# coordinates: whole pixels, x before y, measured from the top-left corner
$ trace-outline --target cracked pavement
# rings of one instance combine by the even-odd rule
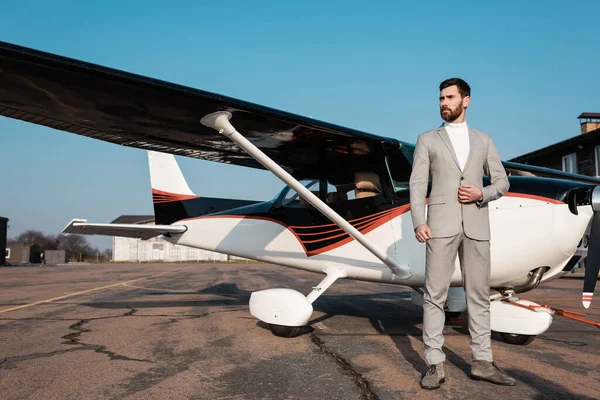
[[[401,399],[488,399],[491,391],[498,397],[538,399],[600,399],[600,336],[597,328],[557,317],[551,329],[527,346],[511,346],[494,337],[493,348],[497,364],[518,381],[515,387],[501,387],[469,380],[470,360],[469,337],[463,324],[446,325],[447,382],[436,392],[422,390],[417,382],[426,369],[422,356],[421,310],[411,305],[409,290],[396,286],[343,280],[336,283],[315,302],[311,326],[303,329],[297,338],[280,338],[271,334],[267,325],[248,314],[250,292],[275,287],[288,287],[307,294],[322,276],[272,265],[242,264],[118,264],[44,267],[0,268],[0,391],[2,398],[95,399]],[[580,280],[565,279],[546,284],[522,297],[578,311]],[[593,304],[587,317],[600,321],[599,306]]]
[[[357,371],[340,355],[329,349],[321,338],[317,334],[311,333],[310,336],[312,342],[324,353],[328,355],[340,365],[342,369],[348,373],[353,378],[356,385],[362,390],[364,398],[368,400],[378,400],[379,398],[371,389],[369,382]]]

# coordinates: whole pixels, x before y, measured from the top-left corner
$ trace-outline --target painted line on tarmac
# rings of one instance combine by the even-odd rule
[[[151,278],[156,277],[181,270],[182,269],[178,269],[164,272],[150,276],[136,279],[95,288],[83,291],[73,293],[53,298],[22,305],[16,307],[0,310],[0,314],[3,313],[17,310],[51,302],[68,298],[84,294],[120,286],[127,286],[127,284]]]
[[[172,290],[160,288],[150,287],[146,287],[131,285],[126,282],[122,284],[129,288],[137,289],[141,289],[151,291],[159,291],[172,293],[187,294],[196,294],[197,292],[184,291],[178,290]]]

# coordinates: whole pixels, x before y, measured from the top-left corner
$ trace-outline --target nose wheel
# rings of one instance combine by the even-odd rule
[[[515,334],[511,333],[507,333],[501,332],[501,336],[506,343],[514,345],[527,345],[533,341],[536,336],[536,335]]]

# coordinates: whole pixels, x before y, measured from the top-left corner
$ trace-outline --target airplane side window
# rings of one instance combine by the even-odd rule
[[[390,178],[393,184],[394,190],[396,194],[408,193],[409,189],[409,183],[412,167],[405,155],[400,152],[397,152],[386,156],[386,164]]]
[[[358,171],[354,173],[355,185],[355,195],[357,199],[376,196],[382,194],[382,189],[381,180],[378,174],[370,171]]]
[[[290,188],[284,197],[282,201],[282,205],[286,207],[307,207],[311,205],[309,203],[297,193],[294,189]],[[300,183],[318,197],[319,197],[319,180],[304,179],[299,181]]]
[[[318,179],[308,179],[298,180],[301,184],[327,204],[332,205],[337,205],[356,200],[383,195],[382,186],[382,182],[378,174],[369,170],[361,170],[357,171],[338,171],[330,175],[327,180],[322,182]],[[290,208],[298,208],[309,207],[310,203],[303,198],[293,189],[289,187],[282,200],[282,206]]]
[[[326,203],[330,205],[337,204],[351,200],[356,199],[355,195],[354,186],[350,184],[335,185],[329,182],[327,184],[327,194]]]
[[[378,196],[383,196],[383,187],[382,180],[379,174],[367,168],[354,171],[343,171],[343,173],[338,172],[330,175],[327,188],[327,204],[336,204]]]

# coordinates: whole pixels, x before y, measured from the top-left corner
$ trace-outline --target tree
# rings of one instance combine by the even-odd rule
[[[102,257],[104,261],[111,261],[112,259],[112,249],[108,248],[102,252]]]
[[[110,261],[112,258],[112,250],[107,249],[102,252],[96,247],[91,246],[86,236],[74,234],[69,234],[47,235],[40,231],[34,230],[28,230],[18,235],[16,239],[9,238],[6,244],[21,244],[30,246],[32,262],[40,262],[40,254],[44,253],[48,250],[66,250],[66,261]]]
[[[56,237],[51,235],[47,235],[40,231],[34,230],[27,230],[19,235],[16,239],[16,242],[22,244],[31,246],[35,246],[40,252],[44,252],[47,250],[52,250],[57,249],[58,242]]]
[[[66,252],[66,258],[70,261],[84,261],[90,258],[96,254],[88,242],[85,236],[74,234],[59,234],[57,237],[58,245],[58,249],[65,250]]]

